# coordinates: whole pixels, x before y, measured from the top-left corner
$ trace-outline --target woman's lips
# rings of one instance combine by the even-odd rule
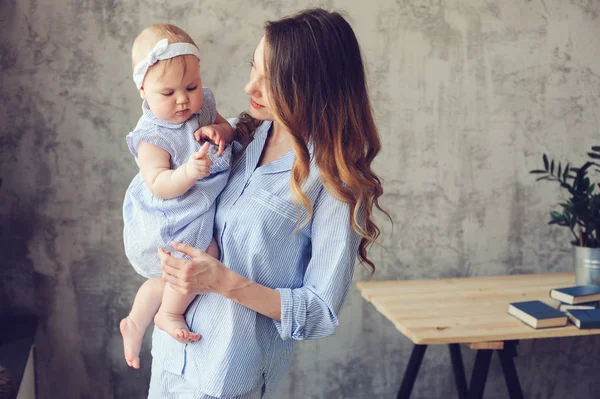
[[[264,108],[264,106],[257,103],[252,99],[250,99],[251,106],[257,109]]]

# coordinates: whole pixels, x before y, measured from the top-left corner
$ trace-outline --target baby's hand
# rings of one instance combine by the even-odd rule
[[[221,155],[224,150],[225,142],[221,136],[217,129],[214,128],[214,125],[209,125],[199,128],[194,134],[195,140],[199,141],[202,139],[208,139],[212,142],[219,147],[218,155]]]
[[[185,165],[185,170],[188,177],[196,179],[196,180],[201,179],[210,175],[210,167],[213,163],[210,159],[207,153],[210,143],[206,142],[200,149],[200,150],[192,155]]]

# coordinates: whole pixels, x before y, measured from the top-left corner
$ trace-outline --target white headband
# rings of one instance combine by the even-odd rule
[[[141,88],[146,74],[150,67],[160,60],[164,60],[176,57],[182,55],[193,55],[200,59],[200,54],[198,48],[194,45],[190,43],[177,43],[169,44],[166,38],[157,42],[155,46],[148,54],[147,58],[136,65],[133,74],[133,79],[138,90]]]

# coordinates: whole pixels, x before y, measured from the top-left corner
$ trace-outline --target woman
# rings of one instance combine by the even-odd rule
[[[358,42],[351,28],[341,15],[314,8],[277,21],[266,23],[265,34],[255,51],[249,81],[244,90],[250,97],[250,114],[244,114],[235,123],[237,135],[247,146],[234,142],[234,160],[228,184],[220,196],[215,217],[215,238],[221,249],[220,262],[197,249],[174,243],[176,249],[191,256],[193,260],[177,259],[159,250],[165,279],[181,292],[200,294],[187,310],[186,320],[191,329],[203,335],[199,342],[181,345],[157,328],[154,333],[152,374],[149,393],[152,398],[274,397],[276,386],[287,373],[294,340],[314,339],[331,335],[338,324],[337,316],[351,282],[356,257],[373,272],[375,268],[366,251],[380,233],[371,215],[382,193],[381,182],[371,169],[371,164],[381,147],[372,115]]]

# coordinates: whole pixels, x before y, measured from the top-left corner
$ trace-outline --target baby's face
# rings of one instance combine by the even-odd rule
[[[142,98],[146,100],[150,109],[156,117],[162,120],[177,124],[185,121],[200,110],[203,102],[202,87],[199,66],[199,61],[195,56],[188,55],[176,57],[183,57],[185,64],[179,60],[172,59],[170,64],[166,67],[166,61],[159,61],[149,69],[145,77],[142,88],[140,90]]]

